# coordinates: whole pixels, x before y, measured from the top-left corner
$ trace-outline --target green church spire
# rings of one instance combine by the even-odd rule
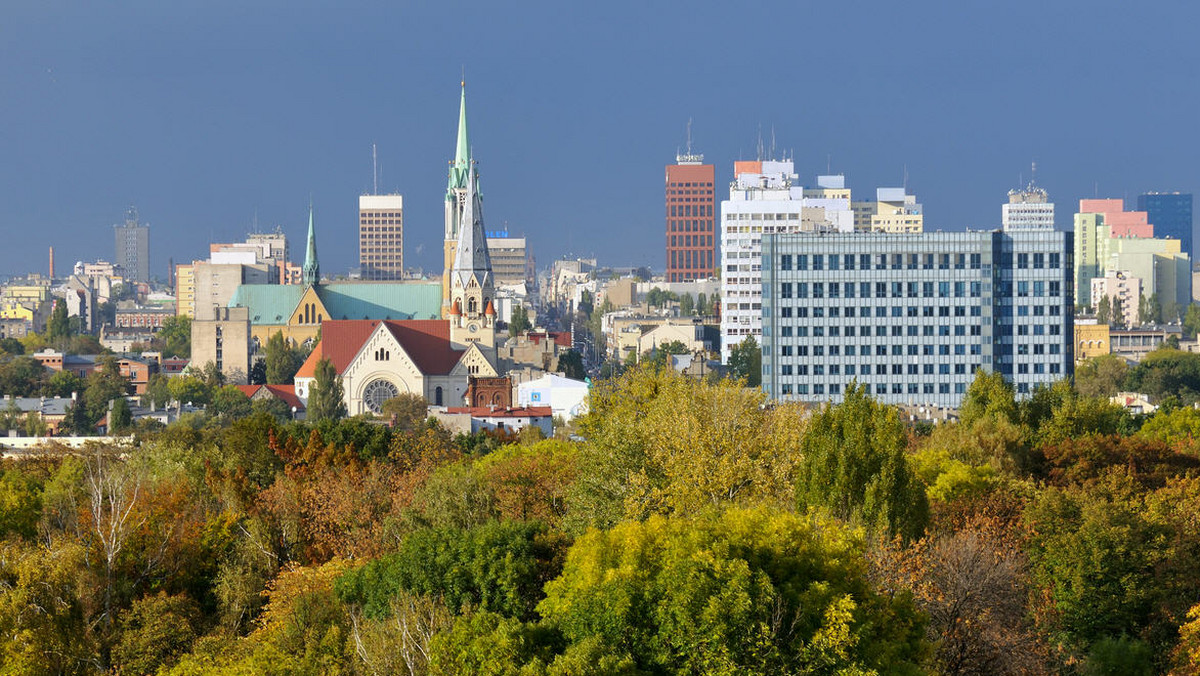
[[[460,110],[455,158],[450,170],[447,194],[447,199],[452,199],[455,189],[465,189],[467,184],[467,175],[470,170],[470,150],[466,112],[465,79],[461,84]]]
[[[303,282],[306,285],[316,285],[320,279],[320,272],[316,246],[313,209],[310,203],[309,210],[309,217],[306,255],[302,270]]]

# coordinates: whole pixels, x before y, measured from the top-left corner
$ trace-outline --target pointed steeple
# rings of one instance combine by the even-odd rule
[[[453,273],[457,282],[465,289],[473,278],[479,287],[490,289],[492,268],[484,230],[481,201],[478,193],[476,172],[473,169],[467,172],[466,196],[455,254]]]
[[[466,112],[465,79],[461,84],[460,110],[455,157],[449,173],[447,196],[447,200],[453,199],[455,189],[465,189],[467,181],[467,175],[470,170],[470,148]]]
[[[303,283],[306,285],[315,285],[319,283],[320,277],[320,271],[317,253],[314,223],[314,215],[311,203],[309,209],[309,216],[306,255],[302,270]]]

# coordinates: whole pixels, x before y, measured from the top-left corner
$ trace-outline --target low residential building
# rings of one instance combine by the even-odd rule
[[[683,344],[689,354],[720,352],[720,332],[718,326],[693,323],[675,323],[669,322],[654,327],[642,334],[637,345],[638,354],[641,355],[667,343],[678,342]]]
[[[539,379],[518,384],[517,406],[551,406],[553,415],[567,421],[584,414],[588,411],[588,399],[589,387],[588,383],[551,374],[549,374]]]
[[[1105,276],[1091,279],[1091,297],[1098,307],[1102,298],[1108,298],[1112,321],[1127,326],[1134,326],[1149,318],[1140,317],[1140,309],[1143,293],[1142,279],[1120,270],[1107,270]],[[1121,317],[1115,316],[1119,310]]]
[[[151,330],[155,331],[161,328],[165,320],[169,317],[175,316],[175,312],[171,309],[159,307],[131,307],[116,309],[114,325],[119,329]]]
[[[550,407],[528,407],[508,408],[490,407],[451,407],[443,409],[432,409],[433,416],[451,431],[463,433],[495,432],[516,433],[527,427],[537,427],[547,439],[553,435],[553,421],[554,415]]]
[[[467,405],[477,407],[507,408],[512,406],[512,394],[513,388],[511,380],[507,375],[497,377],[473,377],[469,379],[468,389],[464,399]]]
[[[268,400],[276,399],[283,402],[292,412],[293,419],[300,420],[305,419],[306,409],[305,402],[296,395],[294,385],[281,385],[253,384],[251,385],[237,385],[238,389],[244,393],[251,401]]]
[[[1158,407],[1151,403],[1147,395],[1130,392],[1118,392],[1118,394],[1110,398],[1110,403],[1121,406],[1134,415],[1146,415],[1151,414],[1157,411]]]

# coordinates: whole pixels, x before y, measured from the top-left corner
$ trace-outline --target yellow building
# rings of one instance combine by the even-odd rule
[[[180,264],[176,266],[176,315],[181,316],[186,316],[190,318],[195,318],[195,263],[190,264]]]
[[[905,188],[878,188],[876,200],[852,202],[851,209],[854,214],[854,227],[856,231],[867,231],[893,233],[923,233],[923,212],[922,205],[916,202],[915,196],[907,193]]]
[[[1111,350],[1110,328],[1108,324],[1099,323],[1092,319],[1076,319],[1074,323],[1075,355],[1076,361],[1082,360],[1098,356],[1110,354]]]

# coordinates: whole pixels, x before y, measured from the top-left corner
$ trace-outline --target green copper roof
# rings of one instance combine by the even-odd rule
[[[302,270],[303,280],[305,285],[313,285],[318,283],[320,279],[320,274],[319,263],[317,255],[314,222],[313,208],[310,203],[306,255]]]
[[[466,189],[467,176],[470,166],[470,150],[466,112],[465,81],[463,81],[460,102],[460,110],[455,158],[450,170],[447,194],[448,199],[452,196],[455,189]]]
[[[339,282],[316,286],[316,292],[328,312],[328,319],[438,319],[441,312],[441,282]],[[308,287],[304,285],[255,284],[238,286],[228,306],[249,308],[251,325],[272,325],[285,323],[297,306]]]

